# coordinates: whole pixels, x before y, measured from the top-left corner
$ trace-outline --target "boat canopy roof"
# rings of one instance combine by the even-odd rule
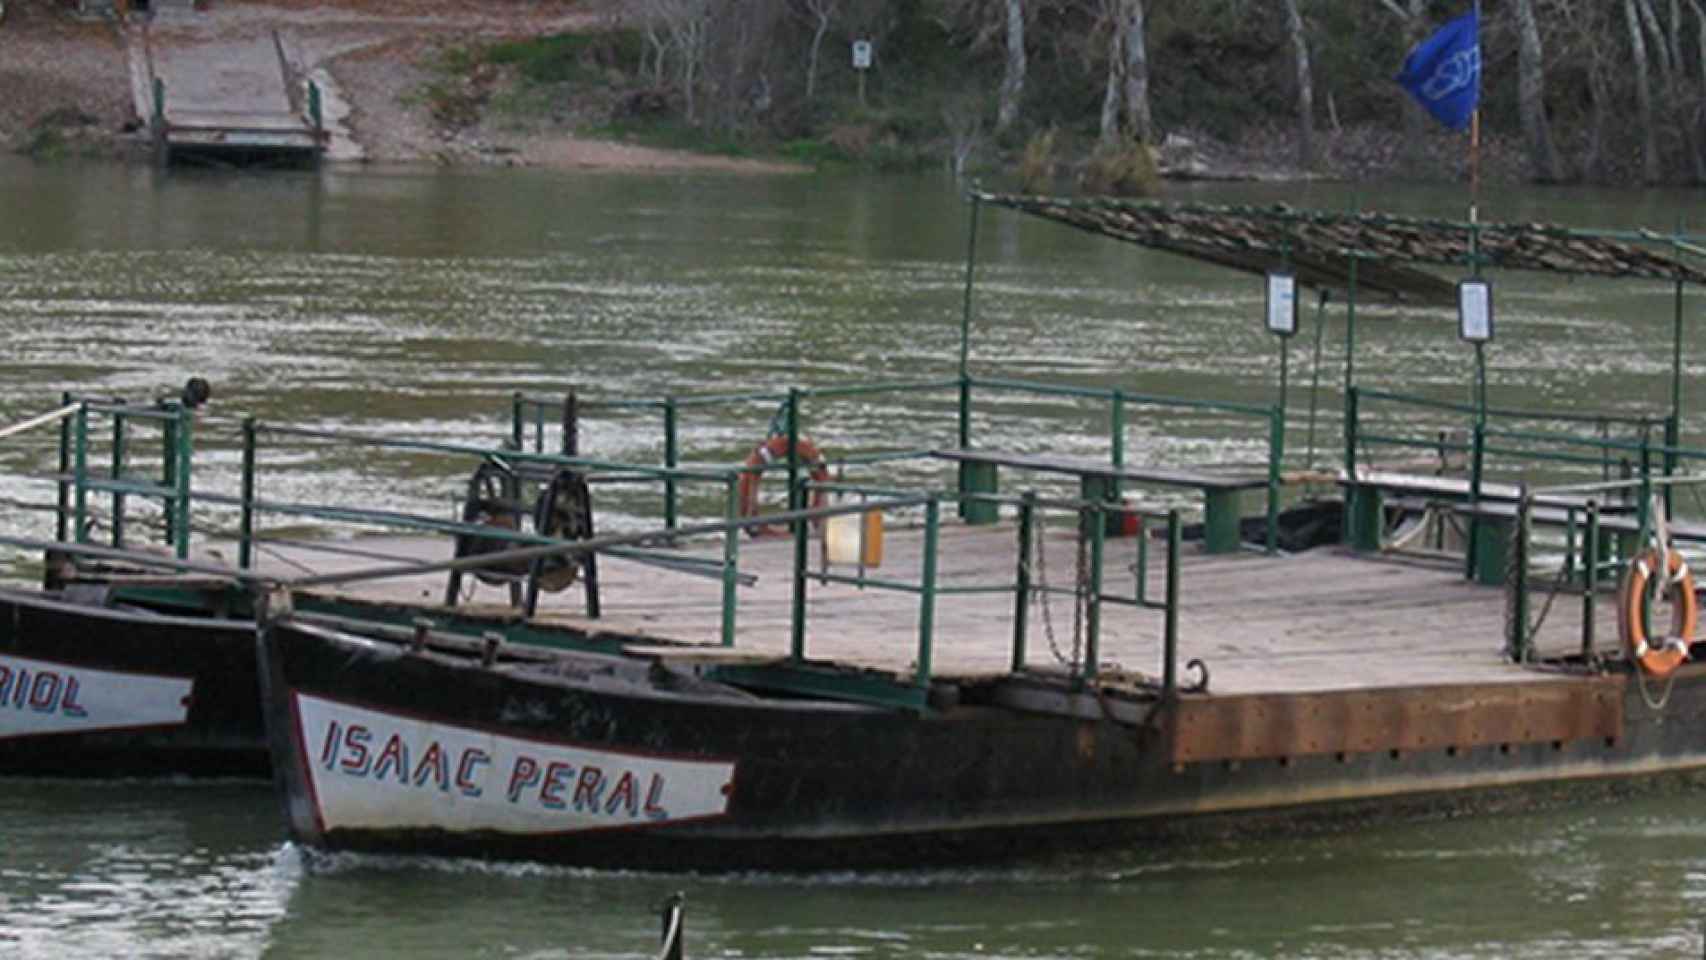
[[[1541,223],[1469,223],[1368,212],[1330,212],[1277,205],[1265,207],[1167,203],[1102,197],[1068,198],[973,191],[974,199],[1067,224],[1087,231],[1260,275],[1288,263],[1300,282],[1322,289],[1343,291],[1352,287],[1409,302],[1456,304],[1456,282],[1416,265],[1454,266],[1468,270],[1477,259],[1482,267],[1573,275],[1664,280],[1706,285],[1706,272],[1684,258],[1706,257],[1706,249],[1683,237],[1648,231],[1594,231]]]

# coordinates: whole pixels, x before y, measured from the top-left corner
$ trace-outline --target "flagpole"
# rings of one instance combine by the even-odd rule
[[[1471,201],[1469,211],[1469,220],[1472,225],[1478,223],[1478,209],[1480,174],[1479,166],[1480,148],[1480,101],[1481,71],[1477,68],[1476,77],[1477,89],[1474,108],[1471,117],[1471,131],[1469,160],[1471,187]],[[1474,0],[1473,8],[1476,25],[1476,43],[1478,53],[1480,44],[1481,0]]]

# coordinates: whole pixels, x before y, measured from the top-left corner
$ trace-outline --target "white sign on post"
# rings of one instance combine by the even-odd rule
[[[1267,275],[1267,326],[1271,333],[1288,337],[1297,332],[1297,299],[1295,274],[1275,270]]]
[[[868,70],[872,64],[873,47],[871,42],[867,40],[855,40],[852,44],[852,63],[854,68],[858,70]]]
[[[1460,329],[1460,339],[1475,343],[1489,342],[1493,336],[1493,315],[1490,286],[1484,279],[1465,279],[1459,283]]]

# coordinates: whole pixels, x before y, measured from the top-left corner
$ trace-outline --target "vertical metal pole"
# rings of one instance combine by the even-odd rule
[[[113,416],[113,427],[111,465],[112,478],[116,483],[124,480],[126,452],[125,448],[126,428],[126,418],[121,412]],[[111,543],[114,548],[122,548],[124,544],[125,510],[125,494],[115,489],[112,496],[112,532]]]
[[[1344,466],[1347,482],[1354,482],[1356,478],[1359,407],[1359,392],[1354,386],[1346,391],[1344,399],[1345,422],[1344,427]]]
[[[1599,507],[1596,500],[1590,499],[1586,503],[1587,521],[1584,542],[1582,626],[1582,654],[1584,659],[1592,656],[1595,642],[1595,608],[1598,577],[1600,546]]]
[[[958,437],[960,449],[968,449],[970,445],[970,417],[971,385],[969,375],[969,349],[976,256],[976,247],[981,199],[979,193],[973,192],[971,215],[969,219],[967,250],[958,371],[959,381]]]
[[[786,415],[786,428],[788,444],[787,475],[789,495],[788,505],[790,510],[801,509],[805,501],[802,495],[803,491],[799,482],[800,472],[800,462],[798,453],[800,430],[799,420],[801,391],[797,388],[789,388]],[[795,521],[803,530],[807,525],[805,521]]]
[[[1125,458],[1125,398],[1122,390],[1116,388],[1112,393],[1110,419],[1111,461],[1116,471],[1124,466]],[[1121,479],[1117,475],[1112,480],[1110,499],[1118,500],[1122,490]]]
[[[1269,460],[1268,464],[1265,549],[1271,555],[1277,553],[1277,537],[1279,522],[1282,465],[1284,456],[1285,412],[1283,401],[1281,405],[1275,408],[1270,417]]]
[[[181,560],[188,558],[190,546],[192,453],[194,444],[194,409],[184,405],[178,405],[176,409],[176,446],[174,453],[178,465],[176,475],[175,494],[176,504],[174,540],[177,558]]]
[[[918,646],[915,684],[921,687],[928,686],[932,668],[933,626],[936,595],[937,557],[940,512],[938,499],[933,495],[925,503],[925,527],[922,559]]]
[[[1514,594],[1508,646],[1511,661],[1522,664],[1527,658],[1529,610],[1528,585],[1529,541],[1531,530],[1532,500],[1524,483],[1520,488],[1513,533],[1514,542],[1507,558],[1510,587]]]
[[[1015,590],[1013,644],[1011,670],[1016,674],[1024,669],[1027,653],[1028,612],[1031,589],[1031,561],[1034,532],[1036,492],[1028,489],[1023,495],[1019,511],[1017,564]]]
[[[971,214],[969,221],[959,357],[959,375],[962,381],[969,375],[969,341],[972,311],[972,303],[976,256],[976,246],[981,200],[979,193],[973,192]]]
[[[721,629],[722,646],[733,647],[735,642],[740,528],[730,526],[725,531],[723,562]],[[725,522],[732,524],[736,520],[738,511],[738,474],[732,474],[726,482],[724,516]]]
[[[806,606],[807,598],[808,537],[809,523],[803,520],[796,520],[793,527],[794,541],[793,588],[791,626],[791,659],[797,663],[803,661],[805,653]],[[799,492],[791,481],[790,486],[790,504],[797,500]]]
[[[565,396],[563,405],[561,445],[563,455],[567,457],[579,457],[578,414],[578,397],[575,389],[570,389]]]
[[[1100,632],[1103,573],[1103,564],[1107,519],[1106,513],[1100,503],[1093,503],[1086,507],[1086,516],[1090,523],[1090,551],[1088,579],[1085,589],[1086,644],[1085,648],[1084,677],[1092,680],[1097,676],[1099,665],[1099,636]]]
[[[1472,428],[1469,485],[1469,500],[1472,505],[1480,501],[1485,450],[1485,424],[1478,417]],[[1472,516],[1469,522],[1464,568],[1466,578],[1474,577],[1479,541],[1484,532],[1478,519]]]
[[[250,571],[254,566],[254,509],[256,489],[257,423],[253,416],[247,416],[242,423],[243,447],[242,458],[239,568]]]
[[[1141,512],[1137,517],[1135,580],[1135,601],[1141,605],[1147,603],[1147,577],[1149,542],[1147,523],[1149,517]]]
[[[1320,292],[1316,320],[1316,334],[1312,359],[1310,401],[1307,440],[1307,456],[1306,469],[1313,470],[1315,463],[1315,445],[1320,383],[1321,361],[1325,323],[1325,311],[1329,298],[1328,292],[1324,288]]]
[[[1347,311],[1347,323],[1344,366],[1345,374],[1345,387],[1347,394],[1354,385],[1355,315],[1356,305],[1357,280],[1359,261],[1356,256],[1352,254],[1348,268]]]
[[[56,541],[66,543],[70,516],[71,484],[70,480],[74,426],[74,420],[70,417],[62,417],[59,422],[59,442],[56,525]],[[63,391],[61,407],[68,406],[74,401],[71,393]]]
[[[664,465],[671,473],[666,475],[664,483],[665,501],[664,506],[666,529],[674,530],[678,523],[678,484],[673,472],[679,464],[678,411],[677,401],[672,395],[664,398]]]
[[[73,479],[75,487],[74,524],[73,537],[76,543],[84,543],[87,526],[87,503],[88,411],[86,402],[78,408],[76,415],[73,460]]]
[[[162,486],[175,489],[177,481],[178,458],[176,454],[178,443],[177,439],[178,423],[174,418],[163,422],[162,433]],[[174,496],[163,496],[163,509],[165,525],[165,542],[172,545],[175,541],[177,523],[175,515],[176,503]]]
[[[1676,450],[1680,447],[1680,429],[1682,398],[1682,358],[1683,316],[1685,287],[1682,279],[1679,275],[1676,281],[1675,307],[1673,321],[1671,402],[1670,416],[1667,420],[1665,441],[1664,470],[1666,478],[1673,475],[1678,462]],[[1672,513],[1673,487],[1667,484],[1664,489],[1665,504],[1668,515]],[[1680,263],[1680,257],[1673,240],[1673,255]]]
[[[1179,555],[1181,539],[1180,511],[1175,508],[1168,511],[1167,533],[1168,537],[1168,554],[1166,572],[1164,620],[1163,700],[1170,701],[1177,699],[1177,639],[1179,572]]]
[[[520,451],[525,449],[525,403],[523,394],[520,390],[512,392],[511,405],[511,445],[515,450]]]

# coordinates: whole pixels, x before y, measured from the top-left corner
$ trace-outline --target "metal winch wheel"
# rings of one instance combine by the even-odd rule
[[[574,470],[563,468],[556,471],[537,499],[534,510],[534,531],[543,536],[566,540],[585,540],[594,535],[590,492],[584,477]],[[543,558],[537,562],[535,581],[540,588],[552,592],[562,591],[574,583],[584,563],[584,558],[579,555],[557,555]]]
[[[510,531],[518,531],[527,509],[519,498],[519,481],[511,471],[497,463],[486,462],[479,465],[471,476],[462,512],[462,521],[468,524],[483,525]],[[501,552],[521,546],[517,541],[464,533],[457,538],[456,557],[460,558]],[[473,571],[477,578],[486,584],[500,584],[514,581],[528,572],[528,564],[524,561],[481,567]]]

